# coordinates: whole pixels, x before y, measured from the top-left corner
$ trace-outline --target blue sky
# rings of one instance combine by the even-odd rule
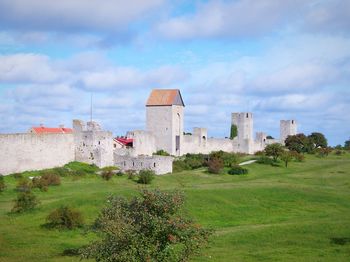
[[[250,111],[254,113],[254,129],[279,137],[279,119],[298,119],[299,131],[308,134],[315,131],[324,133],[332,145],[343,144],[350,136],[350,0],[283,0],[188,1],[144,0],[104,0],[65,0],[55,1],[33,0],[0,0],[0,133],[25,132],[32,126],[42,123],[48,126],[63,124],[70,126],[73,118],[89,120],[91,92],[93,96],[94,119],[117,135],[122,135],[129,130],[145,128],[145,101],[152,88],[180,88],[185,102],[185,129],[189,132],[194,127],[208,127],[210,136],[224,137],[229,135],[231,112]]]

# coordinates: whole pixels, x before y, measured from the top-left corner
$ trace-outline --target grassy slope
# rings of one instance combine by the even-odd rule
[[[201,170],[157,177],[150,187],[164,189],[180,189],[186,192],[186,211],[201,224],[215,230],[210,245],[195,261],[321,261],[350,261],[350,243],[339,245],[332,243],[330,239],[343,237],[350,238],[350,154],[341,157],[333,156],[323,159],[308,156],[305,163],[292,163],[288,169],[255,164],[247,166],[250,174],[245,176],[211,175]],[[40,227],[51,210],[63,204],[68,204],[81,210],[89,222],[93,221],[108,195],[112,193],[128,196],[135,195],[140,186],[124,177],[115,177],[108,182],[91,175],[75,181],[68,177],[62,179],[62,185],[58,187],[50,187],[48,192],[35,191],[42,205],[33,212],[19,215],[8,215],[16,195],[13,189],[15,185],[15,179],[6,176],[7,190],[0,195],[0,261],[80,261],[74,257],[64,257],[60,255],[64,249],[78,247],[93,239],[93,235],[84,235],[82,229],[71,232],[65,231],[46,230]]]

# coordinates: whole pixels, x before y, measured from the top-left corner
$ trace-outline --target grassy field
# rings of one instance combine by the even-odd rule
[[[307,156],[306,161],[302,163],[292,162],[288,168],[256,164],[247,165],[250,174],[242,176],[216,175],[209,174],[203,169],[156,177],[150,188],[158,188],[166,190],[177,189],[184,190],[186,197],[186,212],[199,223],[214,230],[209,246],[193,261],[350,261],[350,153],[342,156],[332,155],[326,158],[318,158],[314,156]],[[0,261],[80,261],[77,257],[62,256],[63,249],[76,248],[87,243],[95,237],[90,234],[85,234],[83,229],[71,231],[49,230],[41,227],[48,213],[60,205],[67,204],[80,210],[84,215],[88,223],[92,222],[105,202],[108,195],[115,194],[130,196],[138,194],[139,185],[125,177],[115,177],[108,182],[94,175],[90,175],[74,181],[71,177],[63,177],[61,186],[50,187],[47,193],[33,190],[41,202],[40,206],[32,212],[21,214],[10,214],[16,194],[14,190],[17,181],[12,177],[6,177],[7,190],[0,195]]]

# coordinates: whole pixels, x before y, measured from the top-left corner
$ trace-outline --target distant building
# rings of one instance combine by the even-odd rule
[[[30,128],[28,132],[30,133],[39,134],[50,134],[48,133],[57,134],[69,134],[73,132],[73,129],[69,128],[66,128],[62,125],[58,127],[46,127],[42,125],[38,126],[40,127],[34,127]]]

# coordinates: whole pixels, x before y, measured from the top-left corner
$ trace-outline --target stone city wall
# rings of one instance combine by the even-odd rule
[[[74,160],[74,141],[73,134],[42,134],[19,133],[15,134],[0,134],[0,174],[7,175],[12,173],[50,168],[62,166]]]
[[[146,169],[152,170],[158,175],[166,174],[168,173],[172,173],[172,169],[173,157],[167,156],[140,156],[136,157],[124,156],[114,154],[114,165],[118,167],[123,171],[130,170],[138,171]]]

